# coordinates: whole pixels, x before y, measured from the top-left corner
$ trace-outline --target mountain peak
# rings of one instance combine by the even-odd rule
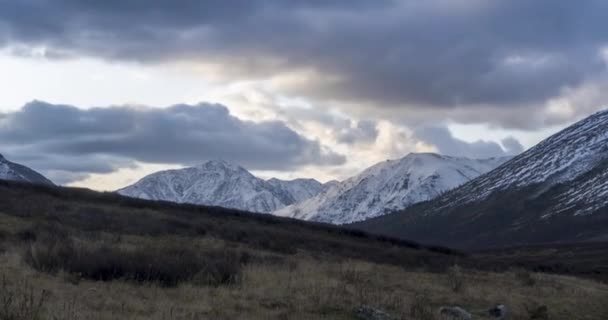
[[[221,169],[231,171],[246,171],[245,169],[240,166],[222,159],[213,159],[215,160],[210,160],[203,163],[195,167],[197,168],[210,169]]]
[[[242,167],[223,160],[210,160],[195,167],[157,172],[143,178],[134,184],[118,191],[121,195],[152,200],[161,200],[204,205],[211,205],[256,212],[268,213],[318,194],[323,188],[321,184],[314,180],[303,180],[283,181],[278,179],[264,180],[256,177]]]
[[[404,158],[412,157],[415,158],[420,157],[424,158],[427,157],[442,158],[445,156],[436,153],[430,152],[410,152],[412,153],[408,153]]]
[[[416,161],[416,163],[420,163],[430,161],[439,161],[453,159],[466,159],[468,158],[447,156],[435,153],[429,152],[422,152],[418,153],[410,153],[406,155],[406,156],[402,158],[397,160],[398,161]]]
[[[383,161],[368,168],[358,175],[341,182],[329,185],[324,192],[303,202],[278,210],[275,214],[288,217],[340,224],[363,220],[382,215],[390,211],[400,210],[418,202],[431,199],[448,190],[458,186],[500,165],[505,159],[499,159],[492,161],[447,157],[432,153],[411,153],[400,159]]]

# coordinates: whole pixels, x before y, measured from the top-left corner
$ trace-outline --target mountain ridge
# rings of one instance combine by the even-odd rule
[[[0,179],[5,180],[25,182],[30,183],[36,184],[55,185],[50,180],[39,173],[23,165],[9,161],[0,153]]]
[[[418,202],[431,199],[494,168],[511,157],[492,158],[480,160],[440,155],[433,153],[411,153],[400,159],[382,161],[368,168],[359,174],[339,183],[326,191],[304,201],[281,209],[275,212],[276,215],[314,221],[342,224],[364,220],[381,215],[389,211],[399,210]]]
[[[243,167],[221,160],[211,160],[195,166],[187,168],[161,171],[149,175],[129,186],[116,191],[122,195],[150,200],[160,200],[205,205],[213,205],[255,212],[268,213],[319,192],[323,189],[323,184],[313,179],[299,179],[288,181],[276,179],[264,180],[253,175]]]
[[[467,248],[538,243],[550,243],[558,241],[590,241],[594,239],[608,239],[608,158],[608,110],[596,113],[547,138],[528,150],[497,168],[435,199],[412,207],[403,211],[351,225],[352,227],[378,233],[421,241]]]

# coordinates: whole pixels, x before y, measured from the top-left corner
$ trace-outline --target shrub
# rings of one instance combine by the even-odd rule
[[[28,246],[24,255],[23,258],[25,262],[36,270],[50,273],[54,273],[67,266],[68,266],[75,256],[75,250],[71,241],[64,239],[52,238],[48,238],[43,241],[38,241],[33,243]]]
[[[216,286],[234,284],[240,282],[241,278],[241,258],[236,254],[228,252],[216,252],[212,253],[207,253],[205,257],[205,262],[197,273],[193,277],[193,283],[196,285],[201,285]]]
[[[520,269],[515,271],[515,276],[518,281],[524,286],[533,287],[536,283],[536,279],[534,278],[532,273],[524,269]]]
[[[30,227],[26,229],[19,231],[15,234],[15,239],[25,242],[32,242],[36,241],[45,242],[49,242],[64,241],[70,237],[68,230],[57,222],[53,221],[48,222],[36,222]]]
[[[454,292],[458,293],[463,291],[465,287],[465,283],[464,274],[462,270],[462,268],[457,265],[454,265],[448,269],[447,276],[448,284],[451,290]]]
[[[548,310],[547,306],[543,305],[526,305],[526,310],[528,314],[528,318],[531,320],[548,320],[550,319]]]
[[[141,283],[148,282],[153,282],[166,287],[193,280],[200,284],[216,286],[234,283],[240,278],[241,270],[241,262],[240,257],[237,253],[229,251],[214,251],[199,253],[183,248],[158,248],[146,247],[128,250],[104,246],[98,247],[75,246],[71,240],[50,242],[34,242],[25,252],[24,261],[34,269],[49,273],[55,273],[61,270],[76,275],[85,279],[100,281],[109,281],[119,279]]]

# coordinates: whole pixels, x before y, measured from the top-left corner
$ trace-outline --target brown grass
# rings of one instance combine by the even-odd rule
[[[314,256],[304,253],[282,257],[270,252],[250,251],[253,258],[242,267],[241,281],[218,286],[210,286],[191,281],[170,288],[154,283],[133,282],[128,280],[94,281],[84,278],[73,281],[72,275],[64,271],[56,273],[39,272],[25,264],[19,247],[12,247],[0,257],[0,274],[4,275],[9,288],[27,288],[36,296],[44,295],[46,299],[39,319],[263,319],[353,319],[352,309],[364,304],[379,308],[405,319],[435,319],[437,309],[442,305],[459,305],[481,316],[486,309],[498,303],[506,304],[510,308],[512,319],[528,319],[528,308],[546,305],[552,319],[604,319],[607,314],[608,286],[588,280],[544,274],[530,274],[536,280],[533,285],[520,281],[520,271],[493,273],[459,269],[459,281],[466,285],[466,290],[455,292],[452,281],[452,272],[434,273],[354,260],[333,261],[322,256]],[[181,240],[169,238],[148,239],[142,238],[117,242],[117,247],[148,246]],[[208,243],[195,241],[191,246],[198,248]]]

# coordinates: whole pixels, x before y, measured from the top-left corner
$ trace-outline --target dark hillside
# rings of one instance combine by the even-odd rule
[[[355,258],[377,262],[408,266],[424,266],[428,264],[446,266],[463,254],[454,250],[438,247],[426,247],[417,243],[378,236],[325,224],[307,222],[216,207],[208,207],[142,200],[124,197],[113,193],[101,193],[83,189],[40,186],[4,181],[0,181],[0,212],[9,215],[41,223],[54,223],[77,231],[119,233],[125,235],[156,236],[172,235],[190,237],[206,236],[252,247],[282,253],[292,253],[303,250],[345,258]]]

